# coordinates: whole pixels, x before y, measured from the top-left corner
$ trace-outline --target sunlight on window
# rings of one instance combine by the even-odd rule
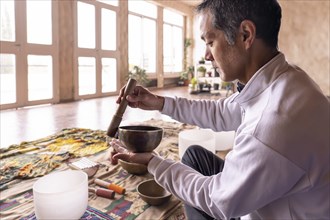
[[[166,24],[164,24],[164,40],[163,44],[164,62],[164,72],[178,72],[182,71],[183,65],[183,32],[182,28],[177,27]]]
[[[174,61],[174,72],[177,72],[182,71],[183,65],[183,29],[175,26],[173,28],[172,26],[173,48],[173,54],[172,54]]]
[[[142,18],[138,16],[133,15],[129,15],[129,64],[131,67],[136,65],[144,69],[148,72],[156,72],[156,21],[146,18]]]
[[[132,12],[133,12],[146,16],[148,16],[152,18],[157,18],[157,6],[151,3],[149,3],[145,1],[140,1],[133,0],[129,1],[128,2],[128,10]]]
[[[164,38],[163,45],[163,58],[164,58],[163,62],[164,68],[164,72],[172,72],[172,51],[173,50],[172,45],[173,45],[172,40],[172,26],[165,24],[164,23],[163,30],[163,40]]]
[[[164,22],[172,24],[179,26],[181,26],[182,28],[184,21],[184,17],[181,15],[170,10],[166,9],[164,9],[163,12],[163,16]]]
[[[27,3],[27,42],[30,43],[42,44],[51,45],[52,43],[52,9],[51,4],[53,3],[49,0],[37,1],[33,0],[29,0],[25,3]]]
[[[183,68],[183,41],[184,43],[183,34],[183,25],[184,17],[179,14],[166,9],[164,9],[164,14],[163,37],[163,54],[164,60],[163,64],[164,72],[169,73],[181,72]]]
[[[95,58],[93,57],[79,57],[78,60],[78,75],[79,95],[95,94],[96,92],[96,73]]]
[[[5,1],[0,1],[0,25],[1,23],[0,39],[2,41],[15,41],[15,17],[14,4],[14,0],[9,0]]]
[[[89,4],[81,2],[77,2],[77,9],[78,35],[78,47],[83,48],[95,48],[95,9],[94,5]]]
[[[143,43],[143,63],[142,67],[148,71],[146,72],[156,72],[156,22],[153,20],[147,18],[143,18],[143,37],[142,35]]]
[[[53,96],[53,79],[52,56],[30,55],[28,55],[28,100],[30,101],[46,99],[51,99]]]
[[[139,16],[129,15],[129,48],[129,63],[130,65],[134,65],[141,66],[142,62],[141,57],[140,59],[142,52],[142,32],[141,28],[142,24],[142,20]]]
[[[16,62],[15,55],[13,54],[0,54],[0,104],[4,104],[15,103],[16,101]]]
[[[112,58],[102,58],[102,91],[103,93],[108,92],[115,92],[117,89],[117,76],[116,71],[117,73],[116,63],[116,59]]]
[[[101,28],[102,36],[102,49],[109,50],[116,50],[116,12],[110,10],[104,9],[102,9],[102,21],[101,19],[102,25],[102,30]]]
[[[102,2],[106,4],[113,5],[114,6],[118,6],[118,0],[98,0],[96,1]]]

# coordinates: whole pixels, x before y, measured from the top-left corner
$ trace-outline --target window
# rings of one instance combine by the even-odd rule
[[[107,92],[111,92],[116,91],[117,73],[116,63],[116,59],[110,58],[102,58],[102,91],[103,93]]]
[[[147,73],[156,73],[156,29],[157,7],[153,4],[142,1],[129,1],[129,10],[130,12],[128,21],[129,25],[129,64],[131,69],[134,66],[138,66],[141,68],[145,69]]]
[[[176,26],[183,27],[184,22],[184,18],[183,16],[179,14],[174,12],[167,9],[164,9],[163,12],[163,16],[164,22],[171,24],[178,25]]]
[[[138,1],[134,0],[128,2],[128,8],[129,12],[131,12],[142,15],[148,16],[148,17],[156,19],[157,17],[157,6],[142,0],[143,1]]]
[[[184,17],[181,15],[171,11],[167,9],[163,9],[163,13],[164,22],[163,27],[163,43],[164,65],[164,73],[173,73],[182,71],[183,67],[183,29]]]
[[[0,40],[3,41],[11,41],[11,42],[15,41],[15,13],[14,0],[9,0],[7,1],[1,1],[0,13],[1,11],[0,18],[1,27],[0,32]]]
[[[102,30],[101,42],[102,46],[100,47],[105,50],[116,50],[116,14],[114,11],[102,8],[101,15],[102,16],[101,20],[102,25],[101,32]]]
[[[59,99],[59,93],[57,92],[59,75],[58,60],[59,53],[56,39],[58,35],[58,27],[56,22],[58,18],[57,10],[58,2],[49,0],[38,1],[32,0],[20,1],[10,0],[0,1],[0,20],[1,24],[0,37],[1,44],[0,51],[0,93],[0,104],[2,109],[7,109],[39,104],[56,103]]]
[[[94,5],[88,4],[82,2],[78,2],[77,5],[78,10],[77,8],[78,19],[77,17],[78,25],[78,47],[83,48],[95,48],[95,9]]]
[[[156,71],[159,70],[156,77],[160,82],[156,85],[160,87],[164,84],[162,68],[168,73],[177,73],[181,71],[183,63],[184,16],[164,8],[166,4],[154,4],[149,1],[137,0],[130,0],[126,2],[118,0],[84,0],[62,1],[44,0],[40,1],[32,0],[0,0],[0,45],[0,105],[2,109],[16,108],[41,104],[57,103],[61,100],[76,100],[114,95],[118,92],[122,82],[121,74],[125,74],[127,58],[121,57],[128,52],[129,69],[135,66],[145,69],[150,78],[154,80]],[[119,24],[128,22],[128,35],[124,39],[120,37],[126,34],[126,27],[122,28]],[[128,15],[120,8],[128,6]],[[164,77],[176,77],[178,74],[169,74]],[[163,37],[159,33],[163,27]],[[126,14],[118,16],[122,11]],[[157,14],[164,13],[164,17]],[[155,85],[153,80],[151,86]],[[66,22],[67,18],[71,22]]]
[[[30,43],[34,43],[50,45],[52,44],[52,12],[51,1],[34,1],[31,0],[27,1],[27,42]]]
[[[52,65],[53,61],[51,56],[32,55],[28,55],[28,101],[47,99],[51,99],[53,96],[53,69]]]
[[[117,62],[118,56],[117,49],[117,19],[118,7],[114,7],[118,5],[118,1],[110,0],[96,1],[77,1],[77,47],[75,52],[78,65],[76,66],[75,77],[76,77],[75,82],[76,87],[75,94],[75,99],[86,98],[90,98],[99,97],[107,93],[116,92],[118,88],[117,85]]]
[[[118,6],[118,0],[97,0],[97,1],[107,4],[115,6]]]
[[[79,57],[78,60],[78,75],[79,95],[94,94],[96,91],[96,83],[95,58],[93,57]]]
[[[4,104],[15,103],[16,101],[16,62],[15,55],[11,54],[0,54],[0,73],[1,71],[0,78],[0,104]]]

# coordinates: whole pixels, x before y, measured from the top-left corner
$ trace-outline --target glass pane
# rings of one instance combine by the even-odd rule
[[[156,22],[157,21],[145,18],[141,21],[143,21],[143,32],[142,30],[143,36],[142,35],[143,43],[143,55],[142,53],[143,59],[143,67],[146,71],[147,72],[156,72]]]
[[[53,81],[52,60],[52,56],[29,55],[28,56],[28,100],[31,101],[36,100],[51,99],[53,96]]]
[[[116,83],[117,81],[116,59],[112,58],[102,58],[102,93],[111,92],[115,92],[117,89]]]
[[[51,6],[52,2],[49,0],[38,1],[32,0],[28,0],[27,3],[27,43],[45,44],[49,45],[52,44],[52,10]]]
[[[0,34],[0,40],[3,41],[15,41],[15,17],[14,4],[14,0],[8,0],[6,1],[0,1],[0,13],[1,11],[0,18],[1,29]]]
[[[141,18],[137,16],[129,15],[129,64],[131,68],[132,66],[136,65],[140,67],[142,66],[142,56],[141,58],[142,50],[142,34],[141,32],[142,20]]]
[[[0,93],[0,104],[4,104],[15,103],[16,101],[16,70],[15,55],[11,54],[0,54],[0,71]]]
[[[97,1],[105,3],[110,5],[117,6],[118,6],[118,0],[97,0]]]
[[[179,14],[174,12],[167,9],[164,9],[163,14],[164,23],[165,22],[172,24],[177,25],[182,27],[183,26],[184,18],[183,16]]]
[[[178,72],[182,71],[183,65],[183,29],[175,26],[167,25],[169,24],[164,24],[163,28],[164,36],[163,48],[164,56],[164,72]]]
[[[86,3],[80,2],[78,2],[77,5],[78,14],[77,18],[78,24],[78,47],[83,48],[95,48],[95,7],[92,5]]]
[[[164,72],[172,72],[172,28],[170,25],[164,24],[163,29],[163,57]]]
[[[182,71],[183,65],[183,32],[182,28],[176,27],[174,25],[173,30],[173,41],[171,42],[175,43],[173,45],[174,71],[177,72]]]
[[[128,9],[129,11],[137,13],[142,15],[147,16],[154,18],[157,18],[157,6],[151,3],[145,2],[147,1],[141,1],[132,0],[128,1]]]
[[[102,9],[102,31],[101,29],[102,35],[102,49],[109,50],[116,50],[116,13],[113,11],[105,9]]]
[[[79,95],[95,94],[96,90],[96,73],[95,58],[93,57],[79,57],[78,60],[78,77],[79,91]]]

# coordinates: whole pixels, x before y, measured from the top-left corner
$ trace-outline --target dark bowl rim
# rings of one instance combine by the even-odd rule
[[[125,126],[121,126],[117,128],[120,130],[126,131],[143,132],[147,131],[150,132],[156,132],[163,131],[163,128],[155,126],[143,125],[127,125]],[[152,130],[145,129],[147,130],[131,129],[129,128],[133,128],[135,127],[148,128]]]

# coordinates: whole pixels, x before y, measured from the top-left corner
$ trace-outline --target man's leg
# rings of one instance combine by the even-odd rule
[[[197,145],[193,145],[188,148],[182,158],[182,163],[194,169],[202,174],[206,176],[210,176],[218,173],[222,171],[224,165],[224,161],[211,152],[202,147]],[[185,205],[185,208],[187,216],[189,220],[194,219],[198,220],[209,219],[214,219],[202,211],[187,205]]]

